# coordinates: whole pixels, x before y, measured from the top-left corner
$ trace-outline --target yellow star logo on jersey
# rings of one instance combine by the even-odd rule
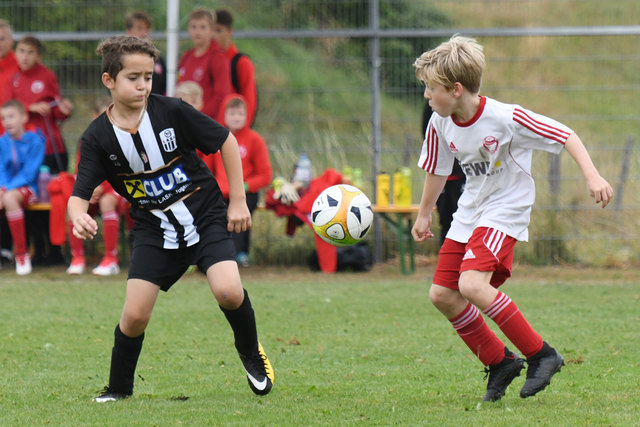
[[[146,193],[143,187],[142,181],[139,179],[135,179],[131,180],[124,180],[125,187],[130,195],[134,198],[146,197]]]
[[[502,166],[501,165],[501,161],[499,160],[495,162],[495,166],[498,167]]]

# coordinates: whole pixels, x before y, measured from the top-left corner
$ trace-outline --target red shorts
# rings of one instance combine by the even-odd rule
[[[477,227],[467,243],[462,243],[446,238],[439,252],[438,262],[432,283],[448,288],[458,290],[458,284],[461,272],[470,270],[485,271],[494,271],[490,281],[491,285],[497,288],[505,282],[511,275],[513,260],[513,250],[517,240],[497,230],[485,227]]]
[[[38,200],[38,199],[37,195],[33,192],[31,188],[27,186],[23,186],[23,187],[16,188],[13,190],[16,190],[21,194],[23,198],[22,203],[22,208],[25,209],[30,205],[35,204]]]

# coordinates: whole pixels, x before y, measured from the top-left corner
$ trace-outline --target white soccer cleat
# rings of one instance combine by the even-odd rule
[[[105,276],[116,275],[120,273],[120,268],[116,262],[103,262],[91,271],[93,274],[99,276]]]
[[[84,261],[72,259],[72,261],[69,267],[67,268],[66,273],[70,275],[80,275],[84,273],[85,269],[86,266]]]
[[[16,271],[17,275],[29,275],[32,271],[32,266],[29,253],[24,255],[19,255],[15,257],[16,265]]]

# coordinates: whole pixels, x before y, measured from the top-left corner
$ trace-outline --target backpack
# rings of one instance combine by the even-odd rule
[[[236,93],[240,93],[238,80],[237,69],[237,64],[240,58],[247,55],[241,52],[237,52],[233,57],[230,64],[231,80],[232,85]],[[251,128],[255,122],[256,117],[258,112],[259,98],[258,94],[257,85],[256,86],[256,107],[252,123],[250,124]]]
[[[369,246],[367,242],[359,242],[351,246],[337,247],[337,271],[366,272],[372,270],[372,257]],[[314,249],[309,258],[309,266],[311,270],[316,271],[320,270],[320,268],[317,257],[317,253]]]

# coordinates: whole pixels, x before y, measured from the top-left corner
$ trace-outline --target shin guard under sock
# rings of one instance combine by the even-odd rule
[[[460,337],[474,354],[478,357],[481,362],[486,366],[497,364],[503,360],[505,355],[505,345],[488,326],[477,307],[469,303],[459,315],[449,320]]]
[[[141,350],[144,338],[144,333],[138,337],[132,338],[123,334],[118,323],[115,329],[114,336],[114,346],[112,350],[112,354],[109,384],[109,391],[116,393],[129,394],[133,393],[134,376],[137,363]]]
[[[542,349],[543,343],[541,336],[533,329],[512,300],[505,293],[499,292],[495,299],[483,312],[493,320],[503,332],[506,336],[520,351],[527,359]]]
[[[244,355],[250,355],[258,353],[258,342],[256,325],[254,312],[247,292],[248,291],[244,290],[244,299],[240,307],[234,310],[226,309],[220,306],[221,310],[227,319],[234,333],[235,345],[238,352]]]

